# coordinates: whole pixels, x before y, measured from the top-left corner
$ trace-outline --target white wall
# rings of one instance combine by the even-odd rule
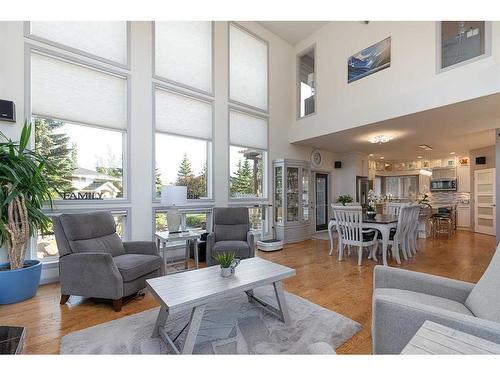
[[[295,90],[292,91],[295,110],[291,114],[292,127],[289,137],[291,141],[297,141],[376,122],[493,93],[500,92],[500,22],[492,22],[492,56],[436,75],[436,22],[371,22],[367,25],[361,22],[331,22],[294,47],[296,54],[316,43],[317,89],[317,114],[297,121],[295,103]],[[347,85],[347,61],[350,56],[390,36],[392,38],[391,57],[391,67]],[[296,82],[295,67],[291,74],[291,81]]]

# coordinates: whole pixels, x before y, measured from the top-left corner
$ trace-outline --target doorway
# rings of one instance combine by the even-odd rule
[[[476,170],[474,173],[474,231],[480,233],[491,235],[496,235],[496,191],[495,187],[496,183],[495,178],[495,168],[487,168],[489,169]]]
[[[315,176],[315,221],[316,231],[327,230],[328,228],[328,217],[329,219],[328,210],[329,205],[328,182],[328,174],[324,173],[317,173],[316,171]]]

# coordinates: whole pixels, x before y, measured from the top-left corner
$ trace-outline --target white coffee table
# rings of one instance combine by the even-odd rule
[[[220,277],[220,269],[219,265],[191,271],[173,274],[147,280],[146,285],[161,306],[153,332],[152,337],[160,336],[175,354],[192,354],[204,312],[207,304],[245,292],[250,302],[254,300],[279,317],[283,322],[288,323],[289,318],[282,284],[282,280],[295,275],[295,270],[260,258],[249,258],[241,261],[233,276],[226,278]],[[178,348],[168,334],[165,327],[169,315],[187,309],[191,309],[191,317],[187,327],[187,334],[182,348]],[[253,289],[261,286],[273,284],[278,307],[270,306],[254,296]]]

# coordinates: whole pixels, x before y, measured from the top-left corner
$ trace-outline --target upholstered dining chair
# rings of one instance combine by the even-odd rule
[[[115,311],[120,311],[124,297],[130,296],[145,288],[145,280],[159,276],[162,272],[163,263],[155,243],[151,241],[142,241],[122,242],[116,231],[116,227],[114,219],[110,212],[104,211],[73,214],[61,214],[52,218],[55,236],[59,253],[59,274],[61,289],[61,304],[65,304],[71,295],[107,299],[112,300]]]
[[[377,231],[372,229],[367,230],[362,228],[362,210],[361,206],[336,206],[332,206],[334,214],[337,230],[339,234],[339,260],[342,260],[344,248],[345,245],[358,247],[358,265],[362,264],[363,248],[370,248],[370,257],[374,257],[376,260],[376,252],[378,245],[377,239],[378,235]]]
[[[494,342],[500,344],[500,264],[500,244],[486,270],[477,284],[396,268],[381,266],[376,266],[374,270],[374,288],[372,306],[372,342],[374,354],[399,354],[423,324],[427,320]]]
[[[255,256],[254,236],[250,229],[249,212],[247,207],[230,207],[226,208],[214,208],[213,213],[213,225],[212,232],[207,236],[206,255],[207,266],[216,265],[215,257],[217,253],[226,252],[235,252],[238,259],[250,258]]]

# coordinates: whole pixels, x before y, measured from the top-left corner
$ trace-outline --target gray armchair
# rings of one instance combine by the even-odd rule
[[[254,236],[250,229],[249,215],[248,208],[242,207],[231,207],[229,208],[214,208],[213,213],[213,232],[208,235],[206,249],[206,258],[208,266],[216,264],[214,257],[217,253],[232,251],[236,252],[236,257],[240,259],[255,257]]]
[[[114,311],[120,311],[124,297],[132,295],[144,288],[146,279],[159,276],[162,271],[163,262],[153,241],[122,242],[117,233],[114,219],[110,212],[98,212],[75,214],[63,214],[53,217],[53,226],[60,257],[59,262],[59,275],[61,287],[61,304],[65,304],[71,295],[108,299],[113,300]]]
[[[372,326],[373,354],[393,354],[400,353],[422,325],[427,320],[500,344],[500,250],[497,249],[487,269],[477,284],[470,283],[427,274],[388,267],[376,266],[374,272],[374,289],[372,309]]]

